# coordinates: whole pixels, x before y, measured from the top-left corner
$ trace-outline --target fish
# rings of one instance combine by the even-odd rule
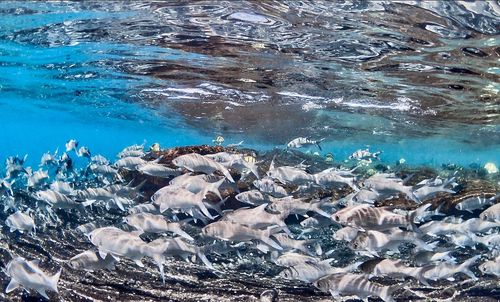
[[[9,228],[10,228],[10,232],[19,231],[20,233],[29,232],[35,233],[36,226],[34,221],[32,217],[31,218],[28,214],[18,211],[16,211],[16,212],[8,216],[5,221],[5,225]]]
[[[81,147],[76,152],[76,153],[78,157],[85,157],[89,159],[91,159],[91,153],[88,147],[83,146]]]
[[[414,254],[412,258],[414,262],[417,266],[422,266],[435,263],[438,262],[446,262],[451,264],[455,264],[456,262],[456,258],[450,255],[452,251],[439,252],[427,251],[419,251],[415,254]]]
[[[370,296],[375,296],[379,297],[386,302],[393,302],[395,301],[392,296],[394,292],[398,290],[401,286],[383,286],[369,281],[365,274],[342,273],[338,273],[336,274],[328,275],[314,282],[313,285],[323,292],[328,292],[336,299],[340,300],[340,296],[349,296],[354,295],[365,301]]]
[[[185,238],[190,241],[194,241],[194,238],[181,229],[181,226],[187,222],[168,222],[163,215],[157,215],[149,213],[138,213],[136,214],[132,214],[124,218],[124,222],[139,231],[150,233],[163,233],[170,232]]]
[[[491,206],[482,212],[479,216],[482,219],[488,221],[493,221],[497,222],[500,221],[500,203],[498,203]]]
[[[475,280],[478,278],[474,274],[469,268],[482,256],[480,255],[476,255],[460,264],[440,263],[427,266],[423,273],[423,277],[429,280],[438,281],[436,280],[447,279],[453,282],[453,275],[460,273],[462,273]]]
[[[431,251],[435,248],[435,243],[434,245],[426,243],[420,239],[418,233],[402,231],[398,229],[392,229],[389,234],[383,233],[379,231],[370,230],[365,232],[358,233],[355,239],[348,244],[353,250],[360,251],[360,250],[369,252],[373,255],[378,255],[378,252],[383,251],[397,251],[400,244],[404,242],[409,242],[415,244],[418,248]]]
[[[413,194],[416,196],[417,200],[424,201],[434,197],[439,193],[447,193],[454,194],[457,192],[453,190],[445,187],[453,183],[455,179],[456,178],[452,177],[441,184],[439,185],[431,185],[427,184],[413,190]]]
[[[164,258],[163,254],[169,245],[158,246],[154,245],[150,245],[142,240],[137,234],[124,231],[115,227],[102,227],[91,231],[87,236],[92,244],[97,247],[99,256],[104,260],[109,253],[118,262],[121,256],[130,259],[139,267],[145,267],[141,260],[145,257],[149,257],[153,259],[158,266],[163,282],[165,282],[165,279],[163,267]]]
[[[294,252],[286,252],[284,253],[274,260],[274,263],[279,266],[286,267],[290,267],[306,263],[317,263],[321,260],[320,259],[312,256],[309,256]]]
[[[48,151],[42,155],[40,163],[40,167],[52,165],[55,166],[58,164],[57,156],[58,150],[57,150],[53,153],[55,154],[52,154]]]
[[[235,182],[228,170],[225,167],[211,159],[195,153],[189,153],[191,154],[182,155],[173,159],[172,162],[176,166],[184,168],[192,172],[199,172],[204,173],[209,175],[217,171],[221,172],[230,182]]]
[[[293,266],[286,268],[277,275],[283,279],[292,280],[299,280],[307,283],[311,283],[321,278],[331,274],[341,273],[345,273],[347,271],[342,268],[333,267],[330,265],[331,259],[327,259],[322,261],[316,262],[311,262],[299,263]]]
[[[205,157],[211,158],[216,162],[222,164],[224,167],[233,169],[243,174],[247,171],[251,172],[258,179],[260,178],[257,165],[256,166],[255,161],[251,161],[245,160],[245,155],[225,152],[220,152],[218,153],[205,155]]]
[[[483,220],[479,218],[471,218],[459,224],[457,231],[463,233],[470,233],[474,234],[483,233],[492,229],[500,227],[500,221],[493,221]]]
[[[288,184],[301,185],[310,183],[315,181],[315,177],[301,169],[289,166],[275,167],[274,164],[274,160],[272,160],[267,176],[272,179],[278,180],[280,182],[284,184]]]
[[[76,153],[76,151],[78,146],[78,142],[75,139],[71,139],[67,141],[65,145],[66,149],[66,152],[71,152],[69,151],[75,150]]]
[[[487,198],[483,196],[474,196],[465,199],[456,204],[455,207],[457,210],[470,212],[471,213],[476,210],[482,209],[486,206],[490,205],[494,202],[494,198]]]
[[[317,146],[320,151],[322,150],[320,143],[324,141],[324,138],[319,140],[311,140],[307,138],[303,137],[297,137],[286,144],[287,149],[296,148],[300,148],[312,146],[314,145]]]
[[[140,166],[147,164],[148,162],[139,157],[134,157],[128,156],[130,157],[125,157],[118,159],[120,160],[115,161],[114,166],[117,168],[134,171]]]
[[[75,256],[68,260],[68,264],[72,269],[79,270],[91,271],[91,272],[103,269],[111,270],[115,270],[115,266],[116,260],[109,253],[103,260],[97,253],[93,251],[87,250]]]
[[[146,203],[142,204],[139,204],[128,209],[128,213],[131,214],[143,213],[160,214],[160,212],[158,208],[152,203]]]
[[[360,231],[358,228],[355,228],[347,226],[336,231],[333,235],[333,239],[339,241],[345,241],[350,242],[355,239],[357,235]]]
[[[36,188],[42,186],[49,178],[48,171],[40,170],[38,170],[34,172],[32,172],[31,168],[26,168],[27,174],[28,175],[27,186],[29,188]]]
[[[119,152],[117,156],[120,158],[131,157],[141,157],[145,155],[144,150],[144,144],[140,145],[133,145],[126,147]]]
[[[71,198],[58,192],[48,189],[47,190],[35,192],[35,197],[39,200],[43,201],[53,208],[60,209],[77,209],[81,211],[87,206],[91,205],[94,201],[78,202],[75,201]]]
[[[451,223],[444,221],[438,221],[432,220],[420,226],[419,229],[422,233],[432,236],[433,236],[445,235],[455,233],[460,231],[459,226],[459,225],[455,223]]]
[[[173,185],[168,186],[164,187],[153,194],[152,199],[153,204],[159,208],[160,213],[164,212],[168,209],[181,211],[189,214],[193,217],[192,209],[196,208],[202,211],[203,215],[212,220],[215,218],[209,213],[206,205],[202,202],[208,192],[208,188],[196,194],[182,187]]]
[[[396,194],[400,193],[404,194],[409,198],[415,202],[420,203],[420,201],[413,191],[413,187],[404,185],[402,180],[397,178],[387,177],[385,175],[375,174],[362,182],[364,188],[372,190],[377,192],[381,194]]]
[[[370,149],[359,149],[351,154],[348,158],[349,159],[354,159],[359,161],[363,160],[367,160],[371,162],[372,159],[380,159],[379,157],[382,152],[381,151],[377,151],[372,153],[368,150]]]
[[[322,216],[327,217],[331,215],[324,210],[323,211],[322,206],[327,203],[327,201],[305,202],[300,199],[287,199],[283,200],[274,200],[267,208],[271,211],[285,214],[289,215],[290,214],[295,214],[305,216],[307,215],[307,212],[314,212]]]
[[[280,198],[288,196],[288,194],[286,190],[282,187],[276,184],[272,179],[268,178],[261,178],[263,179],[256,180],[252,183],[257,189],[263,193],[269,194],[270,195],[274,197]]]
[[[242,203],[248,204],[251,205],[256,206],[269,203],[272,199],[272,197],[270,197],[257,190],[252,190],[247,191],[239,193],[235,197],[235,199]]]
[[[27,158],[27,154],[22,158],[17,157],[19,156],[11,156],[6,159],[6,179],[16,178],[16,177],[22,173],[26,173],[26,171],[23,166]]]
[[[414,223],[414,217],[417,213],[415,211],[411,211],[406,215],[402,215],[394,213],[387,208],[381,207],[376,208],[366,204],[362,204],[345,208],[336,212],[331,215],[332,220],[344,226],[349,226],[361,229],[382,231],[391,229],[397,227],[405,227],[414,230],[418,230],[417,226]]]
[[[322,251],[321,247],[318,243],[319,240],[296,240],[290,237],[288,234],[279,233],[272,235],[283,249],[283,251],[296,251],[294,250],[300,251],[306,254],[311,256],[318,255],[318,256],[322,255]],[[309,247],[309,246],[313,247],[314,251]]]
[[[479,265],[478,267],[482,274],[487,274],[496,276],[498,279],[500,276],[500,256],[497,256],[495,259],[486,261]]]
[[[171,177],[180,175],[182,173],[179,170],[166,167],[160,164],[150,162],[152,163],[148,163],[141,165],[137,166],[137,171],[141,172],[143,174],[155,177],[165,178],[169,178]]]
[[[167,257],[171,257],[178,256],[182,258],[187,261],[189,258],[189,256],[195,256],[199,258],[210,270],[215,270],[212,264],[207,258],[205,254],[206,250],[210,251],[211,247],[199,247],[190,243],[186,242],[184,238],[180,237],[173,238],[169,238],[161,237],[149,243],[149,245],[155,247],[159,248],[163,250],[163,256]]]
[[[338,172],[328,169],[313,175],[315,183],[323,187],[337,187],[341,186],[346,185],[350,187],[355,191],[359,191],[359,187],[357,186],[355,177],[348,177],[336,174]]]
[[[195,194],[205,190],[208,192],[214,193],[221,201],[223,199],[220,193],[219,189],[222,184],[225,180],[224,178],[218,180],[214,182],[207,182],[207,175],[192,175],[188,173],[176,177],[169,182],[170,185],[176,185],[185,188],[191,192]]]
[[[62,268],[54,275],[50,276],[39,267],[39,260],[33,260],[29,261],[22,257],[16,257],[9,261],[5,269],[5,272],[11,279],[5,291],[7,294],[22,286],[27,289],[32,289],[48,300],[50,300],[46,292],[49,290],[58,293],[57,285],[62,271]]]
[[[428,286],[429,285],[427,281],[423,276],[423,271],[427,268],[423,267],[411,267],[407,265],[401,260],[388,259],[384,258],[374,258],[376,259],[371,259],[364,262],[358,267],[361,271],[367,274],[371,277],[387,277],[397,279],[403,279],[406,277],[411,277],[418,280],[421,283]]]
[[[270,238],[271,235],[282,230],[279,228],[270,227],[265,230],[258,230],[236,223],[229,221],[218,221],[207,225],[202,228],[202,234],[205,236],[227,241],[244,242],[254,240],[258,240],[279,251],[284,249],[274,240]]]
[[[265,211],[267,204],[263,204],[259,206],[251,209],[246,208],[242,208],[229,212],[225,212],[223,217],[220,219],[223,221],[229,221],[241,224],[247,226],[251,228],[258,229],[266,228],[271,226],[275,226],[282,227],[287,233],[291,233],[284,221],[288,214],[289,213],[283,213],[275,214],[269,213]]]

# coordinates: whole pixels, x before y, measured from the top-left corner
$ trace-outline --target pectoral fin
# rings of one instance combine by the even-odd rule
[[[18,288],[20,285],[15,279],[11,279],[11,280],[7,287],[5,292],[8,293],[9,293]]]

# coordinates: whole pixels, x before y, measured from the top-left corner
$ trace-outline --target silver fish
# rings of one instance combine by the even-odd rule
[[[176,158],[172,160],[173,164],[179,167],[181,167],[193,172],[199,172],[204,173],[209,175],[217,171],[221,172],[230,182],[235,182],[228,170],[225,167],[211,159],[195,153],[190,153],[192,154],[183,155]]]
[[[95,271],[103,269],[111,270],[115,269],[116,260],[109,254],[103,259],[98,254],[93,251],[84,251],[68,260],[68,265],[72,268],[78,270]]]
[[[348,296],[355,295],[364,300],[370,296],[375,296],[379,297],[386,302],[394,302],[392,295],[400,287],[396,286],[391,287],[389,286],[382,286],[372,282],[370,282],[366,276],[361,274],[348,274],[339,273],[327,276],[316,281],[314,284],[317,288],[324,292],[330,292],[335,299],[340,299],[340,295]]]
[[[202,234],[205,236],[219,239],[228,241],[243,242],[254,240],[258,240],[278,250],[282,250],[283,249],[277,242],[269,237],[274,233],[282,230],[279,228],[269,228],[265,230],[259,230],[253,229],[243,225],[229,221],[218,221],[210,224],[206,226],[202,229]]]
[[[324,138],[319,140],[311,140],[307,138],[303,137],[299,137],[297,138],[296,138],[287,143],[287,148],[299,148],[313,146],[313,145],[317,146],[319,150],[322,150],[320,144],[323,140],[324,142]]]
[[[57,286],[62,269],[57,272],[54,276],[50,276],[40,269],[38,265],[39,261],[37,260],[28,261],[21,257],[15,257],[7,265],[5,271],[6,273],[11,279],[5,291],[7,294],[21,286],[25,287],[27,289],[31,289],[36,291],[49,301],[49,298],[45,291],[50,290],[58,293]]]
[[[19,211],[16,212],[8,216],[5,221],[5,225],[10,228],[10,232],[18,231],[21,233],[25,232],[25,231],[34,233],[36,228],[34,220],[28,215]]]

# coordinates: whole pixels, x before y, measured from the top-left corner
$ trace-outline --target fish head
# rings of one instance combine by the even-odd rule
[[[295,278],[294,273],[292,269],[288,268],[287,268],[280,272],[278,276],[284,279],[291,280]]]
[[[328,292],[329,287],[329,283],[327,278],[322,278],[318,280],[316,280],[313,284],[314,286],[323,292]]]
[[[77,259],[72,259],[74,260],[70,260],[67,262],[68,266],[72,268],[72,269],[79,270],[83,268],[83,266],[81,262],[76,260]]]
[[[201,233],[203,236],[208,237],[214,237],[216,233],[217,229],[217,226],[213,225],[214,224],[209,224],[202,228]]]
[[[363,250],[367,248],[368,246],[368,237],[367,235],[363,233],[359,233],[354,240],[349,243],[349,247],[353,249],[354,250]]]

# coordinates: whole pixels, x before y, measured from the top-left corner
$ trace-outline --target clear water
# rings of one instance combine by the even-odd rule
[[[244,140],[246,146],[264,150],[279,146],[296,137],[326,138],[322,154],[330,152],[340,159],[365,146],[384,151],[382,158],[390,162],[403,158],[414,164],[471,163],[500,162],[499,67],[500,46],[499,29],[500,8],[495,1],[347,1],[331,2],[293,1],[162,2],[144,1],[137,3],[111,1],[50,3],[23,1],[0,1],[0,159],[15,154],[28,154],[34,164],[44,152],[63,146],[66,139],[75,138],[96,153],[111,156],[126,145],[158,142],[163,146],[210,144],[215,135],[224,135],[227,144]]]

